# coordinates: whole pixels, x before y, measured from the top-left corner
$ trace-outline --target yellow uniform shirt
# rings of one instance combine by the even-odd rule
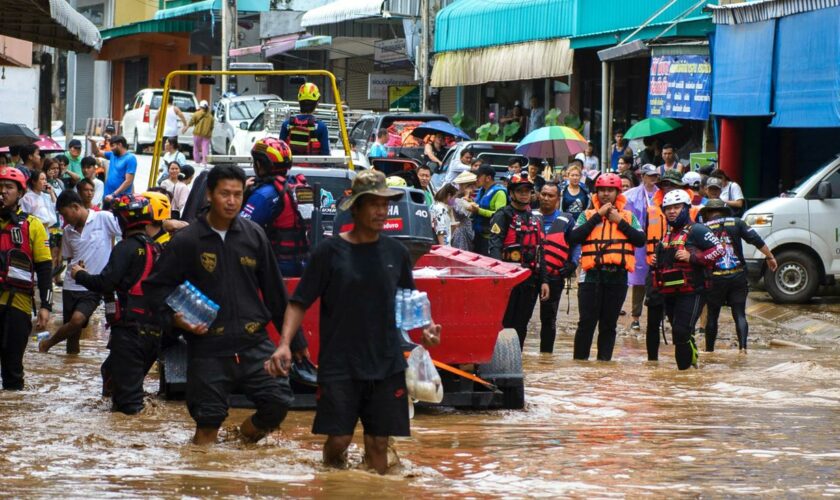
[[[33,261],[35,264],[52,260],[49,245],[49,239],[45,228],[40,220],[31,215],[27,215],[27,219],[29,223],[29,235]],[[11,306],[28,314],[32,313],[33,299],[30,295],[24,293],[3,291],[0,295],[0,306],[8,306],[11,297]],[[4,229],[9,225],[9,220],[0,220],[0,229]],[[23,213],[18,209],[18,214]]]

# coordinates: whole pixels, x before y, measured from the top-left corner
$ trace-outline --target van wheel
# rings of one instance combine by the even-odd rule
[[[133,136],[133,140],[132,149],[134,150],[135,154],[142,154],[143,150],[142,146],[139,142],[139,137],[138,132],[136,129]]]
[[[764,275],[765,286],[775,302],[784,304],[805,303],[816,294],[819,286],[819,271],[817,265],[809,255],[803,252],[794,250],[782,251],[777,257],[778,269],[774,272],[766,269]]]
[[[523,409],[525,404],[524,379],[522,365],[522,354],[519,344],[519,338],[514,329],[504,329],[499,333],[491,361],[487,364],[478,365],[477,370],[480,377],[496,385],[503,392],[501,406],[506,409]]]

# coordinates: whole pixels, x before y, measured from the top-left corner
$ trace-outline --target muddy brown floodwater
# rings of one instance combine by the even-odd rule
[[[281,430],[256,445],[241,445],[222,431],[223,443],[205,450],[188,444],[194,427],[183,404],[156,399],[157,379],[147,377],[148,406],[139,417],[109,413],[109,402],[99,397],[99,366],[104,358],[107,334],[96,314],[78,356],[65,356],[61,345],[48,355],[39,354],[32,340],[26,355],[26,391],[0,393],[0,465],[3,497],[132,497],[208,496],[397,497],[419,496],[490,497],[560,496],[589,497],[656,496],[805,496],[840,495],[840,364],[836,345],[810,351],[767,349],[767,327],[752,325],[755,344],[748,356],[741,356],[723,341],[719,352],[701,355],[701,369],[677,373],[671,346],[664,347],[658,365],[645,362],[644,339],[623,331],[612,363],[575,362],[570,359],[574,321],[561,313],[560,334],[555,355],[540,355],[533,322],[524,357],[527,405],[526,410],[469,412],[446,409],[421,409],[413,422],[413,437],[397,441],[402,464],[400,471],[382,478],[356,468],[340,471],[324,469],[319,462],[322,439],[310,434],[312,412],[291,412]],[[233,409],[227,428],[240,422],[248,411]],[[360,462],[361,449],[354,444],[350,459]],[[721,337],[727,338],[732,321],[723,324]]]

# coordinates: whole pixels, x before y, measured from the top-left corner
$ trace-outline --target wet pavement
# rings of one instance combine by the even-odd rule
[[[658,364],[645,362],[644,338],[622,327],[613,363],[577,362],[570,359],[577,305],[573,296],[571,317],[565,315],[566,299],[562,301],[557,345],[554,355],[539,354],[534,322],[525,349],[526,409],[522,411],[456,411],[444,408],[418,410],[411,438],[397,440],[402,468],[381,478],[355,467],[338,472],[319,465],[322,439],[309,433],[313,412],[292,412],[280,430],[256,445],[241,445],[229,431],[250,412],[233,409],[218,446],[203,449],[189,444],[194,426],[182,403],[156,399],[157,379],[147,377],[148,405],[141,415],[130,417],[109,412],[109,401],[100,398],[99,365],[104,358],[107,335],[98,311],[84,337],[80,356],[66,356],[61,345],[44,356],[31,341],[25,359],[28,371],[25,392],[0,392],[0,467],[3,471],[3,496],[132,497],[197,496],[413,497],[417,496],[516,497],[736,496],[747,495],[809,497],[840,494],[840,347],[827,343],[812,351],[768,348],[769,338],[791,336],[770,322],[752,321],[750,355],[739,355],[728,340],[734,337],[731,320],[724,313],[719,351],[701,355],[700,370],[676,372],[671,346],[664,346]],[[356,465],[361,461],[361,450],[356,444],[349,455]]]

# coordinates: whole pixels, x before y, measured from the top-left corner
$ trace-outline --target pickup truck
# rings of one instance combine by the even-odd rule
[[[759,233],[776,257],[778,268],[774,273],[766,266],[763,255],[753,246],[744,244],[744,255],[751,280],[757,281],[763,278],[765,287],[777,303],[805,303],[817,294],[821,285],[832,285],[840,272],[840,158],[835,158],[797,186],[778,197],[766,201],[748,210],[744,216],[744,221]]]
[[[358,163],[357,167],[368,168],[367,154],[376,139],[376,134],[379,129],[386,129],[389,133],[389,139],[386,145],[390,157],[405,157],[420,160],[423,154],[424,146],[420,138],[412,137],[411,133],[415,127],[422,123],[439,120],[451,123],[450,118],[444,115],[419,113],[372,113],[361,116],[349,132],[349,138],[351,145],[356,144],[360,158],[353,161]]]

